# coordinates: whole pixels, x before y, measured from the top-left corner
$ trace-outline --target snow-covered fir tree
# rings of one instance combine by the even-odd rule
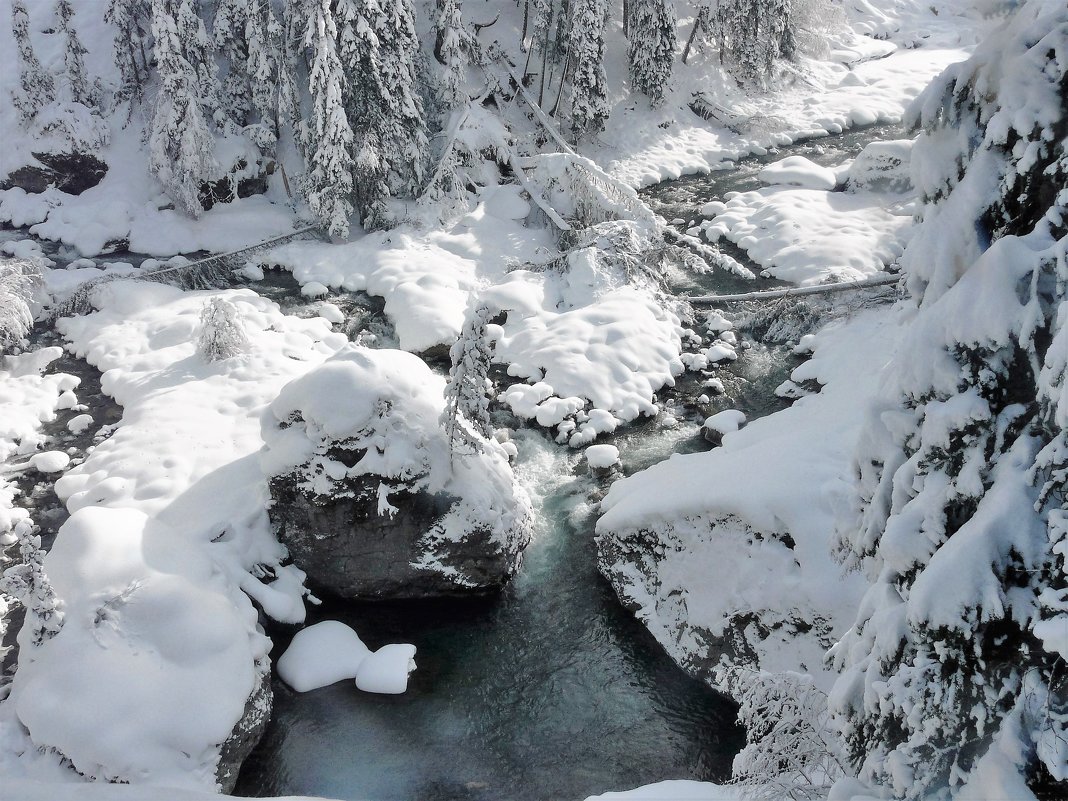
[[[33,533],[33,527],[25,520],[16,526],[15,533],[18,539],[21,563],[6,569],[0,579],[0,592],[13,597],[25,607],[31,634],[30,644],[39,646],[56,635],[61,629],[64,622],[63,603],[57,596],[43,566],[44,553],[39,536]]]
[[[464,99],[464,86],[468,61],[466,50],[463,41],[464,34],[461,17],[461,9],[459,0],[437,0],[434,28],[435,40],[435,56],[443,67],[438,86],[437,99],[442,112],[442,119],[447,120],[452,110],[458,107]]]
[[[674,6],[669,0],[628,0],[627,7],[628,54],[632,89],[644,93],[654,105],[662,102],[672,73],[677,43],[677,21]]]
[[[489,371],[492,359],[492,345],[487,336],[487,327],[494,314],[490,306],[478,303],[467,315],[460,336],[450,349],[452,365],[445,393],[445,405],[441,421],[453,452],[461,448],[480,450],[479,440],[471,434],[472,430],[485,439],[493,435],[489,412]]]
[[[607,97],[607,80],[604,67],[605,40],[604,35],[608,12],[608,0],[572,0],[571,46],[576,66],[571,81],[571,127],[577,138],[603,131],[609,112]]]
[[[19,75],[19,85],[13,92],[13,101],[24,123],[29,123],[42,108],[55,100],[55,84],[51,75],[45,71],[35,53],[30,35],[28,13],[24,0],[12,0],[12,29],[18,53]]]
[[[771,75],[776,60],[794,55],[796,45],[792,13],[794,0],[718,0],[711,14],[711,32],[717,43],[723,63],[731,74],[740,81],[764,84]]]
[[[151,169],[177,204],[194,217],[203,211],[199,197],[201,185],[219,169],[214,154],[215,139],[209,120],[218,109],[215,79],[214,56],[202,21],[192,0],[152,0],[152,27],[160,86],[157,96],[149,140]]]
[[[845,556],[863,565],[873,580],[852,628],[833,651],[841,674],[830,699],[860,779],[897,799],[947,799],[971,779],[992,797],[1026,797],[1025,783],[1040,798],[1068,797],[1068,495],[1068,57],[1068,5],[1046,0],[1029,0],[965,62],[952,66],[921,96],[917,114],[925,129],[914,149],[913,170],[927,201],[923,222],[903,258],[912,299],[889,372],[891,380],[861,439],[856,464],[856,517],[840,534]]]
[[[151,28],[152,9],[150,0],[110,0],[103,19],[116,28],[114,43],[114,60],[120,74],[121,82],[116,94],[117,101],[140,100],[149,76],[152,49]]]
[[[65,37],[64,59],[66,75],[71,98],[75,102],[88,106],[93,104],[91,85],[89,81],[83,57],[87,52],[80,39],[73,22],[74,10],[70,0],[59,0],[56,9],[59,31]]]
[[[295,0],[292,24],[302,29],[303,43],[309,67],[309,88],[311,100],[311,118],[306,127],[303,142],[307,169],[304,188],[310,209],[327,231],[336,236],[347,236],[349,229],[349,219],[352,213],[353,177],[354,168],[353,155],[354,138],[345,107],[346,77],[338,51],[338,31],[331,0]]]
[[[420,186],[428,153],[428,143],[425,117],[417,85],[419,45],[415,32],[414,13],[410,0],[386,3],[375,0],[339,0],[337,7],[339,30],[339,54],[349,80],[346,105],[353,127],[354,197],[365,228],[378,227],[385,222],[385,203],[389,196],[398,193],[414,193]]]
[[[228,359],[247,352],[249,345],[248,337],[242,325],[237,307],[221,297],[212,297],[203,307],[200,318],[200,325],[196,346],[198,355],[207,363]]]
[[[288,56],[283,27],[269,2],[248,3],[243,0],[219,0],[212,30],[215,45],[227,64],[227,75],[222,85],[221,98],[223,111],[232,124],[243,131],[264,153],[273,155],[284,124],[293,124],[297,116],[299,97],[296,85],[295,65]]]

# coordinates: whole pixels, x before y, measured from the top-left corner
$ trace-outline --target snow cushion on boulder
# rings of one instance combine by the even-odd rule
[[[523,490],[516,485],[504,446],[471,432],[472,445],[451,447],[440,423],[445,382],[415,356],[401,351],[368,349],[354,345],[343,349],[321,366],[284,387],[265,418],[263,464],[270,481],[272,499],[271,518],[297,565],[322,589],[345,598],[414,598],[496,591],[517,569],[531,530],[530,502]]]

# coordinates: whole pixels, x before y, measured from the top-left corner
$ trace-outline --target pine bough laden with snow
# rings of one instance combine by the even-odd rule
[[[494,313],[488,305],[479,304],[467,315],[460,336],[450,349],[452,365],[445,391],[445,406],[440,420],[449,442],[451,454],[461,450],[481,452],[481,444],[471,431],[487,439],[494,435],[489,413],[489,374],[492,358],[492,345],[487,336],[487,327]]]
[[[17,525],[16,530],[22,562],[6,569],[0,579],[0,593],[7,594],[21,603],[27,610],[27,623],[31,624],[31,645],[39,646],[59,632],[64,623],[63,603],[57,596],[43,568],[43,552],[39,535],[34,534],[32,525],[26,520]]]
[[[858,450],[856,518],[840,532],[844,557],[865,567],[873,580],[853,627],[832,651],[841,675],[830,698],[850,758],[862,781],[903,799],[948,799],[970,780],[997,797],[1068,798],[1068,440],[1068,7],[1060,0],[1030,0],[966,62],[953,66],[919,99],[917,118],[926,128],[914,150],[914,168],[928,202],[923,221],[904,258],[913,309],[889,369],[895,380],[867,426]]]
[[[747,744],[733,760],[731,783],[740,787],[744,797],[753,801],[814,801],[825,798],[833,783],[844,774],[839,741],[831,728],[826,695],[816,687],[812,676],[790,672],[774,673],[731,666],[719,668],[716,673],[716,683],[739,702],[738,723],[746,729]]]

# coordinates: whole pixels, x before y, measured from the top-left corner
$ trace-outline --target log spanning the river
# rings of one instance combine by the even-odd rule
[[[706,295],[685,298],[689,303],[699,305],[712,305],[723,303],[770,300],[788,297],[831,293],[896,284],[901,280],[902,276],[896,273],[895,275],[882,275],[858,281],[844,282],[807,287],[796,287],[729,295]]]

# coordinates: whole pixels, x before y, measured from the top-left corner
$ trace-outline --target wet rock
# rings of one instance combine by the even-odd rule
[[[94,156],[86,153],[74,152],[60,153],[38,152],[32,154],[37,163],[23,166],[10,173],[0,184],[0,189],[21,188],[28,193],[42,193],[51,186],[68,194],[77,195],[99,184],[108,171],[107,164]]]
[[[439,546],[437,560],[447,571],[418,567],[425,560],[435,526],[461,499],[447,493],[403,490],[389,495],[389,503],[397,508],[392,516],[379,514],[379,488],[382,478],[365,476],[353,480],[336,496],[312,496],[302,489],[295,474],[271,480],[272,507],[271,516],[293,560],[319,588],[337,596],[374,599],[421,598],[500,590],[516,569],[515,557],[493,543],[490,530],[475,525],[461,540]]]
[[[273,703],[273,694],[270,681],[270,671],[266,666],[258,665],[260,671],[258,684],[247,700],[243,714],[228,738],[221,744],[219,761],[216,771],[216,777],[221,793],[228,794],[232,792],[236,784],[241,766],[262,738],[269,724]]]

